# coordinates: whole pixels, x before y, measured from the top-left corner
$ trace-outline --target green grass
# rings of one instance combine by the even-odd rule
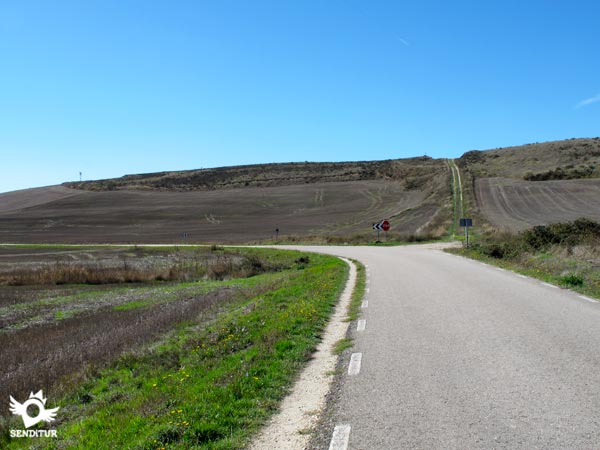
[[[132,294],[135,300],[114,306],[116,310],[124,310],[177,300],[177,294],[183,291],[190,295],[202,295],[224,287],[231,287],[250,288],[269,281],[275,282],[279,279],[285,277],[285,273],[267,273],[248,278],[238,278],[224,281],[206,280],[176,283],[170,282],[154,282],[148,283],[143,287],[135,287]],[[125,296],[133,291],[131,286],[116,285],[112,288],[79,292],[64,296],[48,297],[30,302],[11,305],[0,308],[0,315],[19,310],[35,310],[40,307],[58,307],[78,303],[83,305],[87,302],[97,302],[118,296]],[[82,307],[80,313],[87,308]],[[138,297],[145,297],[140,301]]]
[[[126,311],[136,309],[144,308],[153,304],[154,303],[148,300],[140,300],[138,301],[133,301],[119,305],[114,306],[113,309],[117,311]]]
[[[592,279],[576,274],[570,274],[564,275],[555,273],[555,271],[548,269],[544,262],[552,262],[556,264],[565,267],[569,265],[569,261],[551,254],[545,253],[529,259],[525,262],[494,258],[483,254],[472,248],[461,248],[459,249],[445,249],[445,251],[488,263],[489,264],[555,285],[570,289],[579,293],[595,298],[600,299],[600,274],[596,273],[592,274]]]
[[[336,342],[336,343],[333,350],[333,354],[338,355],[340,355],[345,350],[352,347],[353,345],[353,339],[351,338],[343,338]]]
[[[347,275],[347,265],[337,258],[310,254],[310,263],[289,272],[278,288],[241,303],[233,310],[220,316],[208,326],[192,322],[180,328],[161,344],[152,349],[123,357],[111,367],[98,372],[96,376],[62,399],[51,399],[51,406],[59,406],[58,441],[38,440],[35,445],[40,448],[103,449],[127,448],[136,449],[242,449],[252,436],[274,411],[319,342],[319,337],[338,299]],[[6,448],[28,448],[32,443],[27,439],[8,441],[5,435],[0,441]]]
[[[447,233],[450,239],[453,239],[457,231],[458,220],[460,216],[462,207],[460,204],[460,200],[459,187],[456,182],[455,178],[456,178],[455,174],[458,169],[454,160],[452,159],[448,159],[448,166],[451,172],[450,181],[450,187],[452,194],[452,216],[453,214],[452,222],[449,228]]]
[[[480,238],[470,249],[450,250],[457,253],[511,270],[594,297],[600,298],[600,273],[597,269],[600,253],[600,224],[585,218],[581,218],[570,222],[558,223],[536,226],[516,234],[506,233],[490,233]]]
[[[430,236],[412,235],[403,240],[392,237],[390,240],[386,240],[382,232],[383,241],[376,241],[375,238],[366,238],[360,241],[353,241],[351,237],[345,242],[343,238],[336,237],[334,242],[327,242],[326,238],[320,241],[316,241],[309,237],[305,239],[301,237],[289,240],[284,237],[277,241],[273,240],[265,240],[258,243],[252,243],[247,245],[283,245],[320,246],[370,246],[385,247],[415,245],[439,242],[443,242],[451,240],[446,236]]]
[[[348,312],[347,321],[353,321],[357,320],[360,315],[360,307],[364,298],[366,286],[366,272],[365,268],[363,264],[356,260],[352,260],[357,270],[355,287],[352,293],[351,300],[349,305]]]
[[[75,314],[71,311],[65,311],[62,310],[54,312],[54,316],[55,320],[63,320],[71,317]]]

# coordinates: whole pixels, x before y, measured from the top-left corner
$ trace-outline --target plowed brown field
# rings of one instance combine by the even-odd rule
[[[532,182],[503,178],[482,178],[476,180],[475,188],[478,207],[486,219],[494,226],[500,229],[511,230],[521,230],[532,226],[557,222],[571,221],[580,217],[585,217],[595,220],[600,220],[600,179],[538,181]]]
[[[183,233],[188,233],[187,242],[224,242],[239,243],[272,238],[277,227],[282,235],[321,235],[369,233],[373,222],[386,218],[394,218],[392,224],[406,233],[413,232],[427,224],[439,209],[431,203],[423,203],[432,191],[416,190],[407,191],[400,182],[383,180],[365,180],[363,181],[318,183],[301,185],[186,192],[160,191],[114,191],[94,192],[55,187],[18,191],[0,195],[0,242],[126,243],[145,242],[183,242]]]

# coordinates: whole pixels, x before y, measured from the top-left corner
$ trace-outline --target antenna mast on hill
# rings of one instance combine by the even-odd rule
[[[82,173],[80,170],[79,174],[80,182],[82,181]]]

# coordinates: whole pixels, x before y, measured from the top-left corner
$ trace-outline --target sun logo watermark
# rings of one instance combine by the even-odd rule
[[[29,428],[42,421],[49,422],[54,421],[59,407],[48,409],[45,407],[47,399],[43,397],[43,393],[41,389],[35,394],[31,393],[28,399],[21,404],[10,395],[10,411],[15,415],[21,416],[25,427]],[[57,437],[57,430],[15,430],[11,429],[10,432],[11,437]],[[31,407],[37,408],[37,415],[32,417],[28,411],[31,411]]]

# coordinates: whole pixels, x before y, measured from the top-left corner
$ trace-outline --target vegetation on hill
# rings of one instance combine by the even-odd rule
[[[228,189],[250,187],[267,187],[329,182],[372,180],[378,179],[402,181],[407,190],[419,189],[430,178],[432,171],[437,173],[442,163],[427,156],[417,158],[376,161],[321,163],[315,162],[262,164],[167,172],[132,175],[126,175],[120,178],[92,181],[63,183],[68,187],[78,189],[99,191],[114,190],[173,190],[180,191]]]
[[[341,181],[353,181],[383,179],[401,181],[407,190],[420,189],[430,178],[432,173],[445,168],[444,160],[436,160],[426,156],[413,158],[372,161],[344,162],[306,162],[261,164],[154,173],[127,175],[119,178],[79,182],[67,182],[64,186],[76,189],[97,191],[124,190],[174,190],[178,191],[227,189],[249,187],[266,187]],[[535,180],[576,178],[598,176],[600,160],[600,138],[587,138],[538,143],[483,151],[473,150],[465,153],[458,161],[459,167],[473,177],[502,177]]]
[[[573,190],[573,185],[554,185],[550,187],[531,187],[514,183],[530,181],[534,182],[552,180],[571,180],[589,178],[600,178],[600,137],[595,137],[530,144],[484,151],[474,150],[465,153],[457,162],[463,177],[463,191],[465,202],[469,205],[468,214],[475,219],[476,223],[486,229],[503,229],[520,230],[533,224],[569,220],[589,214],[589,208],[571,202],[567,205],[563,204],[562,197],[569,198]],[[522,208],[534,208],[535,220],[530,220],[530,214],[522,215]],[[555,193],[548,198],[546,191],[551,190]],[[590,196],[594,187],[590,191],[585,194]]]
[[[434,237],[454,234],[452,224],[462,215],[473,217],[475,225],[487,228],[520,230],[532,225],[571,220],[584,216],[597,219],[590,211],[595,209],[596,181],[580,179],[600,177],[600,137],[540,143],[485,151],[472,150],[454,162],[426,157],[373,161],[326,163],[308,162],[252,165],[131,175],[113,179],[66,183],[62,186],[0,196],[0,231],[5,242],[135,243],[144,242],[235,243],[264,242],[278,238],[286,240],[365,243],[373,240],[372,223],[385,219],[390,220],[395,239]],[[453,191],[461,179],[462,203],[453,203]]]
[[[600,137],[585,139],[576,139],[530,144],[484,151],[475,150],[465,153],[458,161],[459,166],[472,177],[498,177],[539,180],[548,179],[559,179],[598,176],[600,164]],[[558,178],[549,178],[553,176]]]
[[[524,179],[528,181],[566,180],[590,178],[598,178],[600,174],[600,165],[596,165],[592,164],[588,165],[581,165],[575,166],[571,164],[564,167],[559,167],[543,172],[536,173],[528,172],[524,175]]]

